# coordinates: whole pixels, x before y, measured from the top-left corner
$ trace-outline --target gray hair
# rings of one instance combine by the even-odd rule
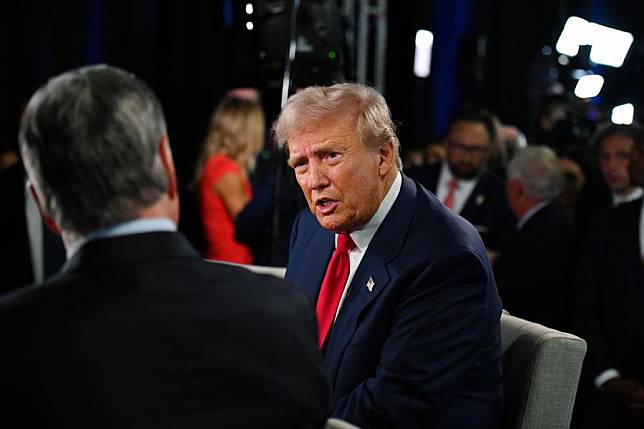
[[[376,89],[355,83],[343,83],[325,87],[315,86],[309,87],[290,97],[272,128],[276,140],[279,145],[287,147],[290,136],[298,130],[313,124],[319,124],[326,119],[344,117],[351,113],[356,119],[356,132],[359,139],[365,146],[376,149],[390,142],[394,145],[395,160],[398,170],[402,169],[402,164],[399,153],[400,149],[400,144],[395,132],[395,126],[391,118],[391,114],[384,98]]]
[[[521,150],[515,155],[509,163],[507,168],[508,180],[517,179],[523,184],[525,192],[530,197],[543,200],[551,200],[558,197],[564,184],[564,176],[558,158],[553,150],[544,146],[532,146]]]
[[[61,229],[83,235],[91,231],[136,218],[139,210],[155,203],[167,189],[168,179],[158,152],[160,140],[167,132],[161,104],[149,88],[132,74],[111,66],[98,65],[72,70],[53,78],[36,92],[30,101],[22,119],[19,137],[22,154],[40,190],[44,210],[53,218]]]

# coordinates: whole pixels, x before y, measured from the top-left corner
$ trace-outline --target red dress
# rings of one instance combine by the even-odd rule
[[[239,167],[232,159],[225,155],[216,155],[206,160],[202,177],[199,183],[199,189],[201,217],[207,244],[206,258],[216,260],[248,264],[253,262],[252,255],[248,247],[236,241],[234,237],[234,222],[227,209],[222,199],[215,194],[214,187],[224,174],[233,172],[243,178],[244,192],[249,199],[253,196],[251,186]]]

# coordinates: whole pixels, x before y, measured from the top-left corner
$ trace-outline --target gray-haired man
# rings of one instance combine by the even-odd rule
[[[61,231],[70,259],[62,272],[46,283],[0,299],[0,336],[3,342],[0,365],[4,369],[0,418],[27,427],[97,428],[102,427],[320,427],[324,422],[330,395],[315,342],[315,319],[303,294],[279,280],[249,273],[243,269],[206,263],[176,230],[179,213],[177,182],[160,102],[140,80],[121,70],[104,65],[73,70],[51,80],[32,97],[22,122],[20,136],[21,149],[34,193],[49,224]]]

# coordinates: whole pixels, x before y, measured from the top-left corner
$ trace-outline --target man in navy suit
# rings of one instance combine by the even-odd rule
[[[297,217],[292,232],[287,279],[307,291],[316,305],[320,347],[334,390],[333,415],[365,428],[493,428],[501,421],[502,383],[500,325],[501,306],[485,248],[475,229],[421,186],[400,172],[399,144],[386,102],[376,90],[356,84],[340,84],[329,87],[310,87],[290,98],[273,128],[278,142],[287,146],[288,161],[310,207]]]
[[[108,428],[239,428],[274,427],[322,428],[329,411],[330,392],[315,339],[315,320],[305,294],[280,279],[250,273],[243,268],[207,263],[176,229],[179,213],[176,175],[160,103],[144,83],[123,70],[105,65],[73,70],[51,80],[32,97],[22,122],[20,142],[32,189],[50,225],[60,229],[70,259],[60,273],[42,284],[0,297],[0,322],[2,385],[0,392],[0,423],[3,427]]]
[[[503,181],[486,166],[494,143],[498,137],[492,116],[488,112],[475,110],[457,113],[452,119],[445,140],[447,154],[445,162],[413,168],[405,171],[408,176],[416,180],[433,193],[450,208],[472,223],[479,232],[491,255],[496,255],[506,243],[516,221],[507,201]]]

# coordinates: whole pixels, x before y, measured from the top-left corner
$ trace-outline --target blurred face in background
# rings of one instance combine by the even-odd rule
[[[644,143],[641,142],[637,144],[634,144],[631,153],[629,168],[630,176],[631,180],[634,185],[640,186],[644,186]]]
[[[458,179],[468,180],[473,178],[480,174],[487,162],[490,150],[490,137],[485,126],[481,123],[465,121],[461,121],[453,124],[448,134],[446,143],[447,151],[447,161],[451,172]]]
[[[602,174],[604,179],[611,191],[619,195],[625,194],[631,191],[633,187],[629,175],[629,170],[630,158],[634,143],[632,139],[628,137],[620,135],[610,135],[603,140],[600,145],[599,161]]]

